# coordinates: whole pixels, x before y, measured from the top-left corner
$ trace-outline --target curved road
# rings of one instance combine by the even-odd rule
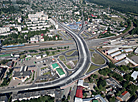
[[[67,27],[64,25],[60,23],[58,23],[59,25],[60,26],[64,28],[74,39],[77,45],[79,53],[79,61],[75,69],[76,69],[73,73],[68,76],[61,78],[58,79],[50,82],[39,83],[27,86],[23,86],[14,88],[0,90],[0,93],[7,93],[17,91],[31,90],[40,89],[47,88],[51,88],[65,86],[79,79],[84,73],[87,69],[89,65],[90,61],[90,55],[88,47],[84,40],[78,35],[73,32]]]

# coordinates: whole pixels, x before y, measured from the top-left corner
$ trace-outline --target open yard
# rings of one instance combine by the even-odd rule
[[[68,56],[74,53],[76,51],[74,50],[70,51],[65,54],[68,55]]]
[[[91,58],[91,61],[95,63],[96,64],[104,64],[105,62],[105,60],[98,54],[96,53],[95,52]]]
[[[66,64],[67,62],[65,60],[64,64],[68,67],[66,68],[72,69],[71,66]]]
[[[123,23],[124,19],[123,18],[113,17],[110,18],[115,21],[120,21],[121,22],[122,21]]]
[[[66,60],[65,56],[61,55],[60,57],[59,55],[59,59],[62,61],[66,61]]]
[[[69,56],[71,57],[66,57],[67,59],[74,58],[78,58],[78,56]]]
[[[47,72],[42,75],[50,75],[52,73],[49,72]]]
[[[92,49],[88,49],[92,52],[94,52],[94,50]]]

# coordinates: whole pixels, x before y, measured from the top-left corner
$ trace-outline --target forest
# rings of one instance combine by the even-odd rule
[[[138,2],[136,1],[128,1],[114,0],[87,0],[90,2],[95,3],[99,5],[101,5],[105,7],[109,7],[115,10],[125,13],[131,13],[129,12],[134,13],[137,15],[138,13]]]

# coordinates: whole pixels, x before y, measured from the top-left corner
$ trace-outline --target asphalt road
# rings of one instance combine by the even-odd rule
[[[17,91],[32,90],[39,89],[48,88],[52,88],[65,86],[72,83],[73,82],[79,79],[87,69],[89,65],[90,61],[90,56],[89,49],[85,41],[78,35],[73,32],[67,27],[64,25],[60,23],[59,22],[59,26],[63,27],[72,37],[76,43],[77,47],[78,47],[79,55],[79,62],[76,67],[75,69],[76,69],[73,73],[68,76],[61,78],[58,79],[53,81],[41,83],[34,84],[29,86],[24,86],[13,88],[0,90],[0,93],[7,93]]]

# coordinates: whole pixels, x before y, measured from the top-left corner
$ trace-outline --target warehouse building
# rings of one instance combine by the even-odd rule
[[[117,60],[117,61],[122,59],[126,57],[126,54],[122,54],[117,56],[113,59]]]
[[[110,55],[112,57],[116,56],[122,53],[119,51],[117,52],[116,52]]]
[[[126,60],[130,61],[129,62],[135,66],[138,66],[138,64],[133,61],[127,57],[126,56]]]
[[[21,82],[26,82],[24,81],[28,78],[30,78],[31,72],[31,70],[26,70],[29,68],[26,66],[22,66],[19,72],[17,72],[15,71],[13,76],[13,80],[17,79],[23,81]]]
[[[124,49],[124,52],[133,52],[133,49]]]
[[[115,49],[111,49],[105,52],[108,54],[108,55],[115,52],[119,50],[119,48],[113,48]]]
[[[122,65],[126,65],[130,62],[129,61],[125,59],[123,60],[122,60],[116,63],[115,65],[119,65],[118,66]]]

